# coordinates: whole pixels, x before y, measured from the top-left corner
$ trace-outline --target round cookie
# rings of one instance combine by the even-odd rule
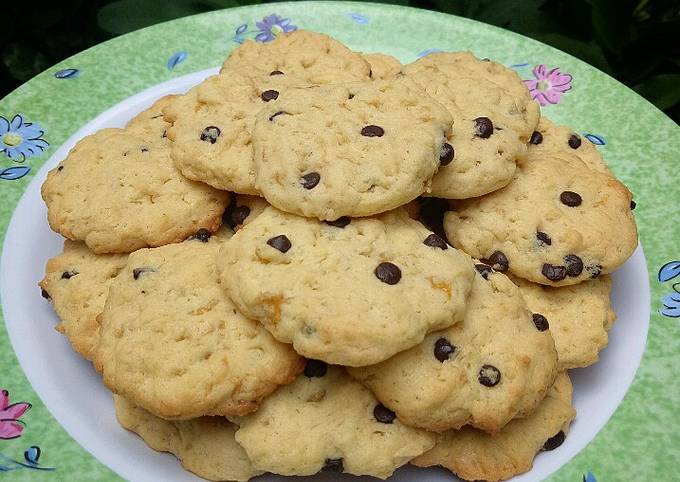
[[[565,152],[547,151],[541,154],[530,152],[526,161],[520,164],[512,182],[505,188],[480,198],[457,202],[445,217],[445,228],[448,238],[454,245],[474,257],[487,260],[497,268],[533,282],[555,286],[571,285],[611,272],[625,262],[637,246],[637,231],[631,208],[632,195],[624,185],[610,175],[592,170],[578,158]]]
[[[307,85],[301,81],[295,81],[285,75],[251,77],[232,71],[209,77],[163,110],[165,120],[172,124],[167,133],[172,149],[172,157],[176,166],[187,178],[206,183],[218,189],[256,195],[253,157],[252,134],[256,113],[266,105],[275,105],[279,96],[291,85]]]
[[[258,196],[248,195],[243,195],[239,194],[234,196],[229,208],[225,212],[223,219],[223,223],[229,226],[235,232],[252,221],[262,213],[269,205],[264,198]]]
[[[264,401],[256,413],[234,419],[239,426],[235,439],[245,450],[254,466],[260,470],[283,475],[312,475],[321,471],[340,472],[356,475],[368,475],[384,479],[390,476],[394,470],[432,447],[436,436],[425,431],[405,426],[388,410],[377,402],[370,392],[348,376],[342,367],[327,366],[322,362],[310,360],[304,374],[291,384],[279,389]]]
[[[532,101],[526,88],[516,73],[498,64],[482,61],[465,52],[441,52],[431,54],[403,68],[404,74],[419,84],[433,97],[444,105],[453,116],[453,127],[447,141],[451,148],[448,156],[433,179],[431,195],[449,199],[462,199],[480,196],[501,188],[509,183],[515,171],[516,163],[525,157],[527,141],[538,121],[539,110],[537,104]]]
[[[508,479],[516,475],[529,471],[532,467],[534,457],[541,451],[551,451],[559,447],[563,442],[576,413],[572,405],[572,385],[566,372],[562,372],[536,411],[525,418],[518,418],[509,422],[500,433],[492,435],[467,427],[457,431],[448,431],[440,435],[434,448],[411,462],[415,465],[423,467],[438,465],[442,465],[464,480],[483,480],[491,482]]]
[[[126,131],[144,139],[151,143],[167,143],[167,131],[171,125],[163,118],[163,111],[179,101],[181,95],[167,95],[157,100],[147,109],[143,111],[129,121],[125,127]]]
[[[374,366],[350,369],[349,373],[370,389],[383,404],[395,412],[404,423],[438,432],[470,425],[488,432],[497,432],[514,417],[526,415],[534,410],[554,381],[556,374],[557,357],[550,332],[536,326],[518,288],[505,276],[482,264],[477,264],[478,273],[475,277],[463,321],[445,330],[431,333],[418,345]]]
[[[245,452],[235,441],[236,427],[223,417],[202,417],[185,421],[168,421],[157,417],[145,410],[134,405],[122,397],[114,395],[115,408],[117,418],[122,427],[137,434],[154,450],[171,453],[177,457],[184,468],[205,479],[217,481],[246,481],[262,473],[253,467]]]
[[[367,216],[386,211],[407,203],[429,189],[430,181],[438,167],[442,146],[451,126],[451,118],[447,111],[414,83],[405,79],[325,86],[302,89],[291,89],[273,105],[266,105],[257,116],[253,138],[254,142],[256,187],[272,205],[285,211],[309,217],[331,220],[344,216]]]
[[[277,342],[262,326],[240,314],[221,290],[215,263],[218,249],[224,242],[199,238],[182,243],[137,251],[129,256],[127,265],[113,282],[101,317],[100,340],[95,357],[95,365],[102,373],[105,384],[114,392],[158,416],[167,419],[187,419],[205,415],[231,415],[247,413],[256,409],[261,399],[273,391],[278,385],[290,382],[302,368],[302,359],[288,346]]]
[[[556,125],[549,119],[542,116],[534,133],[532,133],[528,147],[532,154],[540,156],[547,155],[551,152],[568,153],[574,154],[590,168],[599,172],[607,174],[611,174],[611,172],[605,163],[596,146],[586,138],[579,135],[567,126]]]
[[[170,157],[169,143],[156,135],[146,136],[139,120],[132,129],[104,129],[79,141],[59,166],[49,172],[41,191],[48,208],[48,221],[53,230],[72,240],[83,240],[94,253],[127,253],[145,247],[152,247],[178,242],[202,229],[214,232],[219,228],[222,214],[228,201],[228,195],[203,184],[186,180],[174,166]],[[154,124],[147,132],[157,132],[158,124],[162,121],[158,118],[145,121]]]
[[[103,310],[110,284],[127,263],[127,255],[120,254],[96,255],[82,243],[65,240],[63,252],[48,261],[44,277],[39,284],[44,297],[49,300],[61,321],[55,328],[67,337],[75,351],[88,360],[92,360],[98,342],[99,328],[97,317]]]
[[[306,357],[349,366],[360,366],[376,363],[421,342],[426,333],[450,326],[462,319],[474,271],[467,256],[451,248],[445,249],[445,243],[400,210],[375,217],[355,219],[344,218],[328,223],[292,215],[269,208],[240,230],[225,244],[218,257],[222,286],[244,315],[259,321],[280,341],[293,344],[296,351]]]
[[[386,54],[378,53],[363,53],[362,56],[370,65],[370,77],[374,80],[391,80],[396,78],[401,72],[402,64],[394,57]]]
[[[264,43],[246,40],[230,54],[223,64],[221,72],[236,71],[249,75],[260,76],[281,72],[285,75],[292,76],[312,84],[326,84],[369,80],[370,67],[360,54],[352,51],[338,41],[324,34],[302,30],[279,34],[273,41]]]
[[[530,282],[519,278],[512,278],[514,283],[518,286],[531,311],[542,316],[546,319],[553,337],[558,355],[558,368],[562,370],[590,366],[598,361],[600,351],[608,345],[608,333],[617,317],[610,305],[610,295],[612,284],[611,276],[603,275],[598,278],[574,285],[561,287],[552,287]]]

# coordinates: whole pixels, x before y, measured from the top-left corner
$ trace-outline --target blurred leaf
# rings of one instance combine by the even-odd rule
[[[117,34],[122,34],[152,25],[177,18],[201,13],[217,9],[235,7],[244,4],[251,4],[260,2],[229,0],[148,0],[144,1],[134,0],[118,0],[106,5],[99,10],[97,18],[99,26],[106,31]]]
[[[588,0],[592,7],[591,12],[591,21],[596,39],[609,50],[620,56],[622,47],[626,44],[630,37],[633,20],[633,13],[636,7],[635,0]]]
[[[650,78],[633,87],[638,93],[646,98],[661,110],[667,109],[680,102],[680,74],[661,74]]]
[[[563,30],[558,21],[552,15],[540,9],[546,4],[546,0],[486,0],[472,3],[467,12],[473,18],[477,20],[521,33],[534,32],[554,32]]]
[[[537,40],[541,41],[561,50],[574,56],[607,73],[612,73],[611,68],[602,50],[599,46],[593,43],[589,43],[578,40],[559,34],[540,34],[534,36]]]
[[[11,73],[13,77],[23,82],[27,81],[51,65],[43,53],[35,50],[29,45],[14,42],[5,46],[1,54],[3,63]]]

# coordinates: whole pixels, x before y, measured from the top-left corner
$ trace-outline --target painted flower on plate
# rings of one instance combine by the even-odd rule
[[[16,114],[10,122],[4,117],[0,116],[0,152],[4,152],[6,156],[16,162],[24,162],[27,157],[37,156],[50,145],[48,142],[42,138],[44,131],[39,124],[35,123],[25,122],[21,114]]]
[[[265,17],[260,21],[255,23],[260,32],[256,35],[255,40],[261,42],[268,42],[273,40],[280,33],[288,33],[297,30],[297,26],[291,24],[291,19],[287,18],[283,18],[276,14],[272,14]]]
[[[543,106],[554,104],[558,104],[561,100],[562,94],[570,90],[572,81],[572,77],[569,73],[564,73],[557,67],[550,69],[543,63],[534,67],[533,72],[535,79],[524,80],[525,85],[527,86],[533,99]]]
[[[18,419],[31,408],[31,404],[24,402],[9,404],[9,392],[3,389],[0,393],[0,439],[11,439],[19,437],[23,431],[24,427],[23,422]]]

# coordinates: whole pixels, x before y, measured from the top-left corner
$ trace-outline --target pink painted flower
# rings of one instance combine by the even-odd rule
[[[31,404],[26,402],[15,403],[10,405],[9,402],[9,394],[7,390],[2,390],[0,393],[0,439],[11,439],[19,437],[23,431],[24,427],[24,423],[18,419],[28,410],[31,408]]]
[[[571,89],[572,76],[566,73],[562,73],[558,67],[548,70],[545,64],[540,64],[533,69],[533,73],[536,80],[532,79],[524,81],[528,88],[533,99],[537,101],[543,106],[550,104],[558,104],[563,93]]]

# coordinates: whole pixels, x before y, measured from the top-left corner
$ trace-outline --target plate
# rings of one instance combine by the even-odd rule
[[[23,431],[11,440],[0,439],[0,470],[6,480],[91,480],[178,481],[201,480],[183,471],[173,456],[152,452],[140,439],[117,426],[111,397],[90,365],[75,355],[64,338],[52,329],[58,320],[36,286],[47,260],[61,250],[61,239],[49,230],[39,190],[48,170],[56,165],[80,137],[105,127],[120,126],[165,93],[183,92],[217,70],[225,56],[246,38],[268,42],[278,31],[303,28],[331,34],[355,50],[386,52],[406,63],[435,50],[472,50],[477,56],[492,58],[516,70],[528,83],[546,115],[570,126],[596,144],[610,166],[635,194],[641,245],[630,260],[614,275],[613,305],[619,317],[598,365],[572,372],[578,414],[566,442],[557,450],[537,456],[533,471],[512,480],[671,480],[677,476],[674,460],[680,459],[680,433],[675,412],[680,403],[680,386],[672,377],[680,368],[680,224],[672,220],[680,214],[676,156],[680,149],[680,130],[671,120],[624,86],[582,62],[542,44],[502,30],[457,17],[400,7],[349,2],[298,2],[225,10],[168,22],[109,41],[73,57],[35,77],[0,102],[0,233],[4,239],[0,269],[0,297],[3,311],[0,332],[0,388],[9,392],[9,403],[28,402],[33,406],[20,417]],[[447,470],[405,468],[396,472],[393,481],[455,481]],[[298,480],[359,480],[363,478],[323,475]],[[268,475],[257,479],[264,481],[294,480]],[[0,430],[12,421],[0,420]]]

